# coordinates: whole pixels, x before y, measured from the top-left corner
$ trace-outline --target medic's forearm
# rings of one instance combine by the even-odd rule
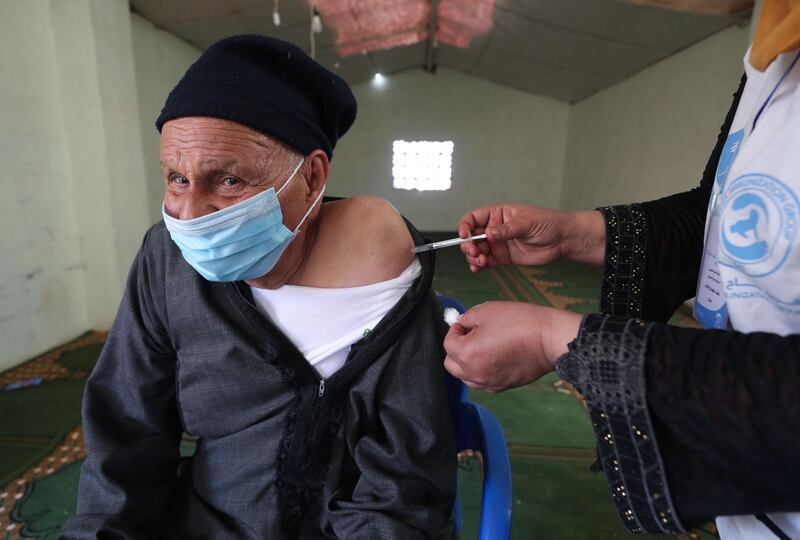
[[[563,257],[569,260],[599,266],[603,265],[605,260],[606,226],[602,213],[598,211],[573,211],[565,212],[565,224],[564,237],[562,241],[562,251]]]

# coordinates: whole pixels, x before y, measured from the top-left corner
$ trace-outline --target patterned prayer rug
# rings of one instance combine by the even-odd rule
[[[0,539],[38,538],[45,539],[55,538],[67,517],[74,513],[76,488],[81,463],[85,456],[80,419],[80,402],[85,380],[95,363],[106,337],[106,333],[90,332],[71,342],[10,370],[0,374]]]

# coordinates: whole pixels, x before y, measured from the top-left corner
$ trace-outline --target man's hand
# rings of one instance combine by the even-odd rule
[[[461,248],[473,273],[484,268],[507,264],[538,265],[547,263],[562,257],[592,264],[602,264],[605,251],[605,225],[602,215],[598,211],[582,212],[567,212],[522,205],[501,204],[475,209],[465,214],[459,222],[458,231],[461,238],[486,233],[487,241],[462,244]]]
[[[496,392],[530,383],[553,370],[556,360],[567,351],[567,346],[577,335],[583,316],[568,311],[517,302],[488,302],[470,309],[451,327],[443,345],[447,352],[445,367],[451,374],[465,382],[470,388],[480,388],[490,392]]]

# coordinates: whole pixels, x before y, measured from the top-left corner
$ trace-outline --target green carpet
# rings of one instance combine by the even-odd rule
[[[86,376],[94,365],[106,335],[94,331],[0,375],[0,540],[27,538],[55,539],[65,520],[74,512],[80,464],[85,456],[80,425],[80,400]],[[513,481],[513,515],[512,538],[521,540],[596,539],[636,538],[623,528],[613,509],[604,476],[589,472],[589,466],[594,459],[594,439],[588,419],[573,390],[552,375],[530,385],[500,394],[470,392],[470,399],[489,408],[498,418],[504,429],[511,457]],[[503,299],[527,301],[569,309],[583,313],[596,310],[601,271],[563,261],[534,269],[509,267],[471,274],[457,248],[438,251],[434,286],[437,292],[455,297],[469,307],[485,301]],[[459,478],[465,524],[463,539],[475,538],[480,500],[481,470],[476,458],[468,458],[460,465]],[[40,385],[11,391],[2,391],[8,384],[42,378]],[[673,321],[679,324],[691,324],[691,314],[680,312]],[[701,530],[684,537],[698,539],[716,538],[713,534]],[[191,454],[193,441],[185,440],[180,447],[183,454]],[[431,233],[433,240],[453,236],[448,233]]]

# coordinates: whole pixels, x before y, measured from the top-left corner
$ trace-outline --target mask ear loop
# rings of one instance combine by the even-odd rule
[[[294,231],[296,233],[300,232],[300,227],[304,222],[321,199],[324,193],[326,186],[323,186],[322,190],[301,220],[300,221]]]
[[[286,182],[280,189],[276,191],[276,196],[278,196],[289,184],[293,179],[300,168],[304,162],[305,158],[303,158],[298,164],[295,168]]]

